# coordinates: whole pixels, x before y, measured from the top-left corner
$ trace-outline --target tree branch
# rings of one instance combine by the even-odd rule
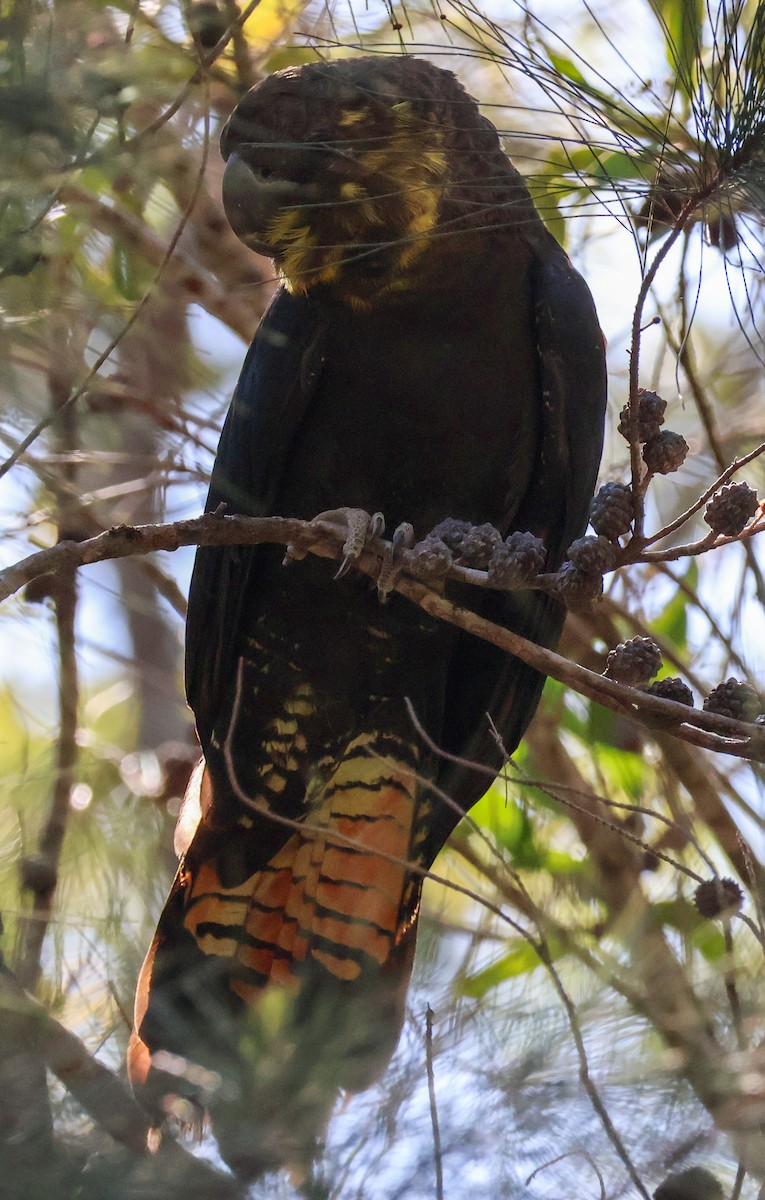
[[[753,761],[765,762],[765,729],[731,718],[702,711],[625,686],[571,662],[551,650],[535,644],[457,604],[406,572],[407,555],[401,554],[403,569],[393,588],[435,618],[449,622],[511,654],[536,669],[610,709],[633,717],[652,729],[659,725],[667,732],[697,746]],[[270,517],[254,518],[210,513],[186,521],[143,526],[118,526],[83,542],[66,541],[30,556],[0,572],[0,602],[39,576],[106,560],[189,546],[253,545],[271,543],[293,546],[298,553],[311,553],[337,561],[348,530],[323,519],[317,524],[292,518]],[[368,542],[355,563],[358,570],[376,580],[389,543],[378,539]],[[485,573],[454,568],[449,576],[464,582],[477,582],[472,578]]]
[[[84,1043],[47,1013],[21,986],[9,970],[0,964],[0,1029],[12,1028],[17,1034],[23,1029],[23,1042],[33,1044],[36,1052],[97,1124],[132,1154],[129,1169],[139,1171],[145,1188],[135,1194],[163,1195],[169,1200],[203,1196],[208,1200],[235,1200],[243,1194],[237,1184],[186,1152],[183,1147],[169,1138],[163,1139],[160,1154],[150,1154],[148,1147],[149,1122],[146,1114],[116,1075],[91,1055]],[[38,1163],[41,1173],[47,1164]]]
[[[40,838],[38,852],[21,862],[22,884],[33,896],[33,911],[20,919],[20,938],[16,971],[23,986],[34,991],[40,975],[42,946],[51,917],[54,894],[57,886],[60,860],[68,819],[75,767],[77,759],[78,679],[75,634],[75,619],[77,596],[75,571],[70,568],[57,576],[54,594],[59,657],[59,726],[56,744],[53,787],[49,810]]]

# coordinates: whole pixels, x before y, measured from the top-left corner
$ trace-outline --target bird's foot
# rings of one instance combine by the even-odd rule
[[[408,550],[414,545],[415,539],[413,526],[407,522],[403,522],[395,530],[390,543],[386,546],[382,563],[377,581],[378,597],[381,603],[386,603],[389,595],[395,584],[403,568],[403,563],[400,558],[402,550]]]
[[[353,508],[342,508],[319,514],[315,521],[327,521],[337,524],[345,524],[347,533],[343,548],[343,559],[334,578],[339,579],[344,576],[352,564],[360,555],[368,541],[381,537],[385,529],[385,518],[379,511],[371,515],[364,510]]]
[[[344,576],[354,561],[358,559],[366,544],[370,541],[381,536],[385,528],[384,514],[378,512],[371,515],[363,509],[343,507],[320,513],[309,522],[311,528],[337,535],[339,527],[345,529],[346,535],[343,547],[343,558],[334,578],[339,579]],[[284,563],[305,557],[306,552],[290,543],[287,547]]]

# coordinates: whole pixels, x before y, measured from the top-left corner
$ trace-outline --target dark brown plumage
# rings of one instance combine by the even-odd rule
[[[285,569],[276,548],[200,549],[192,583],[187,641],[187,688],[206,762],[195,826],[144,969],[137,1004],[132,1073],[148,1095],[182,1088],[185,1080],[148,1069],[150,1052],[201,1064],[223,1082],[206,1097],[224,1154],[242,1175],[309,1159],[339,1088],[364,1088],[384,1066],[398,1039],[412,960],[421,881],[405,864],[428,868],[457,820],[428,780],[468,809],[486,788],[485,776],[438,760],[421,745],[406,714],[407,696],[435,741],[453,753],[499,766],[484,714],[490,712],[512,751],[533,713],[543,680],[499,650],[432,620],[395,594],[385,608],[354,573],[334,582],[331,565],[310,557]],[[308,518],[341,505],[385,514],[389,529],[409,521],[420,539],[446,517],[542,537],[552,570],[584,530],[600,454],[605,393],[603,343],[589,291],[536,214],[522,180],[502,152],[496,132],[453,76],[424,61],[394,57],[316,64],[269,78],[242,100],[223,133],[224,199],[233,228],[248,245],[272,256],[284,280],[247,357],[220,444],[207,508]],[[462,592],[449,585],[461,601],[547,645],[556,644],[564,614],[556,600],[538,593]],[[269,813],[300,823],[285,829]]]

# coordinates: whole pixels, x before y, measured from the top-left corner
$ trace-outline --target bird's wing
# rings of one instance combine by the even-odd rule
[[[601,457],[607,388],[604,340],[589,287],[562,252],[537,261],[532,277],[537,341],[543,396],[543,436],[540,469],[514,522],[516,528],[538,528],[548,547],[551,567],[561,563],[569,546],[585,530]]]
[[[297,429],[309,405],[321,367],[321,332],[312,304],[281,289],[265,314],[245,360],[221,436],[205,510],[212,513],[223,503],[227,512],[253,516],[271,515],[275,494]],[[251,592],[248,586],[260,548],[256,546],[204,547],[198,549],[190,587],[186,640],[186,686],[188,700],[195,714],[200,741],[205,752],[224,694],[235,672],[234,644],[240,625],[241,606]]]
[[[538,256],[531,275],[542,402],[542,420],[538,460],[526,494],[517,511],[509,516],[511,529],[532,532],[543,538],[548,549],[548,569],[557,569],[571,543],[584,532],[601,455],[606,394],[605,345],[589,288],[561,250]],[[469,760],[499,769],[502,758],[489,729],[486,714],[490,713],[509,753],[516,748],[534,710],[545,678],[518,660],[469,634],[458,635],[449,671],[443,749]],[[486,618],[506,626],[541,645],[556,646],[565,614],[559,601],[541,592],[499,593],[474,589],[458,594],[459,601]],[[489,776],[444,762],[438,783],[466,811],[488,788]],[[455,813],[442,805],[432,833],[435,853],[456,821]]]

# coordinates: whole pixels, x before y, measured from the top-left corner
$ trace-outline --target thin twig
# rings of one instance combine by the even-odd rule
[[[713,412],[713,408],[697,375],[691,355],[691,338],[690,329],[687,330],[681,344],[677,344],[668,323],[664,322],[665,335],[670,346],[676,354],[686,376],[711,449],[718,467],[725,477],[731,469],[725,466],[725,455],[721,446]],[[744,548],[749,568],[755,581],[756,592],[761,604],[765,604],[765,581],[751,546],[745,542]],[[736,468],[762,453],[765,448],[763,443],[737,463]],[[715,488],[722,486],[717,482]]]
[[[761,876],[757,874],[751,848],[739,832],[738,839],[745,866],[745,871],[755,909],[756,919],[756,926],[759,932],[759,942],[765,948],[765,920],[763,916],[762,897],[760,883]]]
[[[724,647],[729,661],[735,663],[736,667],[746,676],[750,676],[749,669],[743,659],[738,653],[733,645],[731,637],[725,633],[706,604],[699,595],[697,590],[689,586],[683,577],[675,574],[665,565],[661,565],[659,569],[691,602],[700,612],[709,625],[712,632]],[[699,688],[700,692],[704,689]]]
[[[42,948],[53,908],[54,897],[58,884],[60,861],[68,822],[75,767],[77,761],[78,677],[75,624],[77,604],[77,571],[70,566],[59,574],[51,591],[54,603],[58,657],[58,693],[59,725],[55,746],[53,783],[49,809],[40,836],[37,854],[22,863],[22,887],[32,895],[32,912],[20,920],[17,953],[17,970],[21,985],[34,992],[40,976]],[[57,307],[51,325],[51,353],[47,378],[50,401],[49,421],[54,430],[54,448],[67,456],[78,447],[78,415],[66,401],[81,351],[77,329],[72,323],[65,307]],[[79,465],[71,460],[61,469],[65,490],[56,499],[56,521],[58,537],[66,537],[79,523],[80,504],[77,494]],[[54,276],[58,283],[58,294],[63,294],[69,283],[68,268],[63,262]]]
[[[32,912],[20,921],[20,941],[17,959],[17,975],[23,987],[34,992],[40,975],[42,947],[52,913],[53,898],[58,882],[60,860],[69,816],[71,792],[77,758],[78,676],[75,638],[76,578],[73,570],[58,575],[54,597],[59,658],[59,728],[56,742],[55,773],[50,809],[40,837],[38,853],[30,869],[22,870],[22,882],[33,894]]]
[[[739,1164],[736,1175],[733,1188],[731,1192],[730,1200],[739,1200],[747,1174],[746,1169],[743,1164]]]
[[[647,564],[674,561],[689,557],[695,558],[712,550],[716,550],[731,545],[740,544],[745,547],[752,538],[765,530],[765,519],[761,515],[739,534],[734,536],[722,536],[712,532],[692,542],[670,547],[664,550],[644,550],[642,542],[634,539],[625,549],[620,558],[619,566],[641,563]]]
[[[722,920],[726,954],[725,985],[738,1047],[740,1051],[744,1051],[747,1047],[744,1031],[741,1004],[736,983],[734,961],[734,947],[730,919],[724,915]]]
[[[147,140],[157,132],[178,112],[197,84],[205,79],[209,70],[221,55],[235,35],[243,26],[260,4],[261,0],[250,0],[234,22],[233,21],[215,45],[200,59],[197,67],[178,93],[172,103],[156,118],[131,137],[99,147],[91,155],[77,160],[71,164],[73,169],[82,169],[88,166],[100,163],[112,153],[118,152],[122,154]]]
[[[632,487],[634,507],[634,540],[642,544],[643,530],[645,481],[643,475],[638,437],[639,407],[639,360],[645,302],[660,266],[679,237],[698,202],[698,197],[693,197],[685,205],[677,218],[675,226],[662,245],[644,274],[638,294],[632,320],[629,366],[629,435]]]
[[[532,1172],[525,1181],[527,1188],[537,1175],[555,1165],[569,1158],[580,1156],[584,1158],[593,1170],[597,1177],[599,1182],[601,1200],[607,1200],[607,1196],[605,1182],[601,1173],[594,1160],[588,1152],[581,1150],[573,1150],[559,1156],[543,1164]]]
[[[89,385],[126,335],[136,323],[154,292],[165,271],[173,261],[178,244],[185,229],[200,190],[209,146],[209,110],[205,117],[205,130],[200,169],[187,206],[184,210],[171,236],[151,281],[125,324],[97,357],[93,365],[84,378],[57,407],[54,414],[41,418],[0,466],[0,480],[18,462],[25,452],[59,415],[65,414],[86,391]],[[260,0],[253,0],[252,7],[256,7]],[[198,77],[204,79],[204,71]]]
[[[188,303],[197,303],[248,342],[261,305],[257,305],[256,298],[227,290],[219,281],[176,246],[172,260],[166,263],[166,275],[169,281],[178,286]],[[61,188],[59,201],[74,210],[79,210],[82,219],[109,236],[117,238],[158,270],[165,261],[167,253],[166,241],[152,230],[148,223],[118,203],[107,203],[79,184],[67,183]]]
[[[436,1195],[437,1200],[444,1200],[442,1153],[438,1116],[433,1061],[433,1022],[434,1014],[429,1004],[426,1010],[426,1034],[425,1041],[427,1078],[432,1132],[433,1134]]]
[[[533,788],[541,791],[555,803],[560,803],[577,812],[585,814],[616,835],[630,841],[644,851],[662,860],[697,883],[703,882],[702,877],[692,870],[655,847],[651,846],[630,831],[594,811],[593,805],[597,805],[646,816],[674,829],[681,829],[675,820],[647,807],[608,799],[591,790],[586,790],[559,783],[552,785],[547,780],[530,777],[519,767],[505,749],[500,735],[490,715],[486,714],[495,742],[503,756],[506,768],[513,769],[514,775],[498,773],[494,768],[451,753],[439,747],[427,733],[418,718],[409,698],[405,696],[405,703],[410,718],[418,735],[430,751],[445,760],[486,776],[490,782],[499,781],[511,783],[523,788]],[[712,874],[716,873],[714,865],[690,831],[683,827],[682,832]],[[428,783],[431,788],[465,819],[469,821],[473,829],[488,843],[486,835],[456,803]],[[578,805],[570,795],[589,802],[586,806]]]
[[[647,547],[669,536],[683,525],[702,508],[721,487],[725,484],[744,466],[765,453],[765,442],[761,442],[752,451],[735,459],[722,471],[708,488],[685,510],[676,518],[645,539],[642,546]]]
[[[256,81],[251,58],[249,44],[244,34],[237,0],[223,0],[223,8],[228,18],[231,31],[232,54],[237,73],[239,84],[242,92],[249,90]]]
[[[588,1056],[575,1005],[568,993],[556,968],[551,950],[542,926],[538,926],[539,940],[533,943],[542,963],[545,967],[560,998],[566,1013],[579,1061],[580,1080],[594,1110],[599,1118],[608,1138],[625,1167],[634,1185],[644,1200],[650,1200],[650,1196],[640,1178],[624,1143],[611,1118],[610,1114],[590,1073]],[[522,883],[520,889],[525,890]]]

